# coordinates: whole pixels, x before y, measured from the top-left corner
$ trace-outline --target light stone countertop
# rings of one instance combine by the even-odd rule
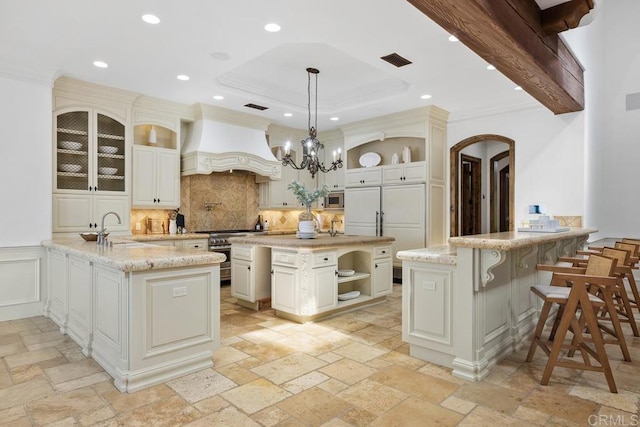
[[[55,239],[42,242],[44,247],[58,250],[65,253],[83,258],[95,263],[121,270],[125,272],[163,269],[190,266],[217,264],[226,260],[225,254],[189,249],[185,249],[134,242],[130,239],[112,238],[113,246],[107,247],[99,246],[94,242],[86,242],[79,237],[75,239]]]
[[[543,243],[555,241],[573,237],[577,237],[587,235],[599,231],[595,228],[590,228],[572,227],[569,231],[553,233],[529,232],[519,232],[515,231],[464,236],[454,237],[449,238],[449,245],[456,247],[460,247],[486,249],[509,250],[536,245]]]
[[[209,235],[206,233],[196,233],[174,234],[163,234],[161,233],[153,234],[135,234],[128,236],[117,236],[121,238],[134,241],[142,242],[149,241],[172,240],[181,240],[204,239],[208,239]]]
[[[390,243],[395,240],[393,237],[385,237],[349,235],[339,234],[332,238],[328,233],[320,233],[317,238],[311,239],[300,239],[295,236],[290,234],[284,235],[252,235],[233,237],[229,237],[229,242],[233,244],[244,244],[293,249],[309,249],[314,250],[350,246],[367,245],[385,243]]]
[[[428,248],[405,250],[397,252],[396,257],[402,260],[424,262],[435,264],[456,265],[457,261],[456,248],[449,246],[438,246]]]

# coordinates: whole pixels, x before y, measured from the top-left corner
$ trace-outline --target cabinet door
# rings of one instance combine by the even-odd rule
[[[180,166],[180,161],[179,152],[172,150],[156,149],[158,150],[156,154],[157,158],[156,181],[157,185],[156,193],[158,201],[158,205],[165,208],[176,208],[180,206],[180,178],[179,174]]]
[[[232,259],[231,264],[231,294],[233,297],[240,298],[247,301],[254,302],[252,288],[253,285],[252,280],[252,273],[251,268],[253,264],[249,261]]]
[[[125,176],[127,171],[126,158],[128,148],[125,137],[125,125],[119,121],[105,114],[97,112],[95,118],[95,123],[94,168],[94,184],[99,192],[111,192],[124,193],[128,191],[126,183],[127,177]]]
[[[310,314],[318,313],[337,307],[337,281],[336,268],[335,264],[330,266],[313,269],[314,277],[315,298],[316,304],[315,310],[310,306]]]
[[[154,206],[157,199],[156,188],[156,156],[154,147],[133,147],[133,163],[132,207],[145,206]]]
[[[97,229],[98,225],[97,221],[94,222],[92,200],[93,196],[89,194],[83,195],[61,194],[53,194],[53,232],[77,232]]]
[[[48,263],[48,293],[45,313],[59,326],[62,333],[66,333],[68,314],[68,280],[67,257],[64,253],[49,249],[47,261]]]
[[[403,165],[403,174],[404,178],[403,182],[408,183],[426,182],[426,162],[416,162]]]
[[[270,208],[270,204],[269,183],[258,183],[258,190],[259,193],[258,198],[258,208],[262,210]]]
[[[68,289],[69,293],[68,308],[69,313],[68,328],[68,334],[81,346],[83,354],[88,355],[90,350],[92,327],[91,313],[92,290],[92,271],[90,262],[80,258],[70,256],[68,263]]]
[[[382,171],[380,167],[375,168],[363,168],[362,173],[362,178],[364,182],[364,185],[370,186],[373,185],[382,185]]]
[[[71,192],[77,191],[86,192],[90,191],[89,186],[93,186],[93,182],[90,183],[90,154],[91,150],[90,129],[90,110],[84,110],[61,112],[56,115],[54,119],[55,132],[54,151],[54,187],[56,191]]]
[[[390,294],[392,291],[392,262],[390,258],[383,259],[378,259],[374,261],[373,285],[372,296],[375,297]]]
[[[403,182],[403,174],[404,170],[402,165],[394,165],[392,166],[384,166],[382,170],[383,174],[383,184],[398,184]]]
[[[130,213],[129,198],[126,196],[119,196],[97,195],[93,197],[94,209],[93,219],[100,230],[103,216],[109,212],[116,212],[120,218],[120,223],[114,215],[109,215],[105,217],[104,226],[110,231],[130,231]]]
[[[345,172],[346,186],[349,187],[354,187],[361,186],[363,185],[362,180],[362,175],[360,170],[358,169],[351,169],[353,170],[348,170]]]
[[[183,241],[183,247],[185,248],[197,250],[206,251],[208,250],[208,240],[206,239],[197,239],[193,240]]]
[[[280,266],[273,266],[272,287],[272,307],[277,310],[282,310],[289,313],[295,314],[299,314],[299,308],[297,290],[297,270],[293,268],[289,268]]]
[[[392,244],[393,260],[397,251],[409,249],[423,248],[426,244],[425,221],[426,197],[424,184],[412,184],[382,188],[382,209],[384,213],[382,223],[383,235],[392,237],[396,239]]]

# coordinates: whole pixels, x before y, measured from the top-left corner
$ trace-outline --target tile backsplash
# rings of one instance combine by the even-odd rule
[[[268,220],[270,230],[296,230],[298,223],[298,217],[302,210],[269,210],[259,211],[258,206],[258,185],[255,181],[255,176],[246,172],[238,171],[231,173],[214,173],[207,175],[193,175],[181,177],[181,202],[179,212],[185,216],[185,227],[189,232],[211,230],[236,229],[254,229],[258,214],[263,215],[263,220]],[[165,229],[168,230],[168,218],[172,210],[156,209],[131,209],[131,230],[133,234],[152,232],[146,228],[147,219],[160,220],[166,225]],[[328,229],[333,218],[343,222],[335,224],[341,232],[344,228],[344,215],[340,213],[324,213],[315,210],[313,214],[321,214],[322,224],[322,229]]]

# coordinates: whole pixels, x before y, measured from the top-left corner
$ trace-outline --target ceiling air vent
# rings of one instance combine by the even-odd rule
[[[381,57],[381,59],[397,67],[401,67],[412,63],[412,62],[403,57],[396,53],[393,53],[388,55]]]
[[[255,109],[263,111],[264,110],[268,109],[268,107],[260,106],[262,105],[258,105],[251,103],[249,103],[244,105],[246,107]]]

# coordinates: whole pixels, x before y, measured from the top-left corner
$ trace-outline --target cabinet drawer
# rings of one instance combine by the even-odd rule
[[[297,252],[279,251],[275,251],[275,249],[272,253],[272,263],[276,265],[291,266],[297,266]]]
[[[337,257],[335,252],[321,252],[319,253],[314,253],[312,259],[312,268],[333,265],[337,265]]]
[[[374,248],[374,258],[379,258],[390,257],[391,255],[391,249],[388,245],[384,247],[378,247]]]
[[[254,249],[253,246],[242,246],[232,245],[231,250],[231,254],[232,258],[237,259],[242,259],[250,261],[253,260]]]
[[[184,248],[200,250],[207,251],[208,249],[208,243],[207,239],[198,239],[196,240],[187,240],[183,242]]]

